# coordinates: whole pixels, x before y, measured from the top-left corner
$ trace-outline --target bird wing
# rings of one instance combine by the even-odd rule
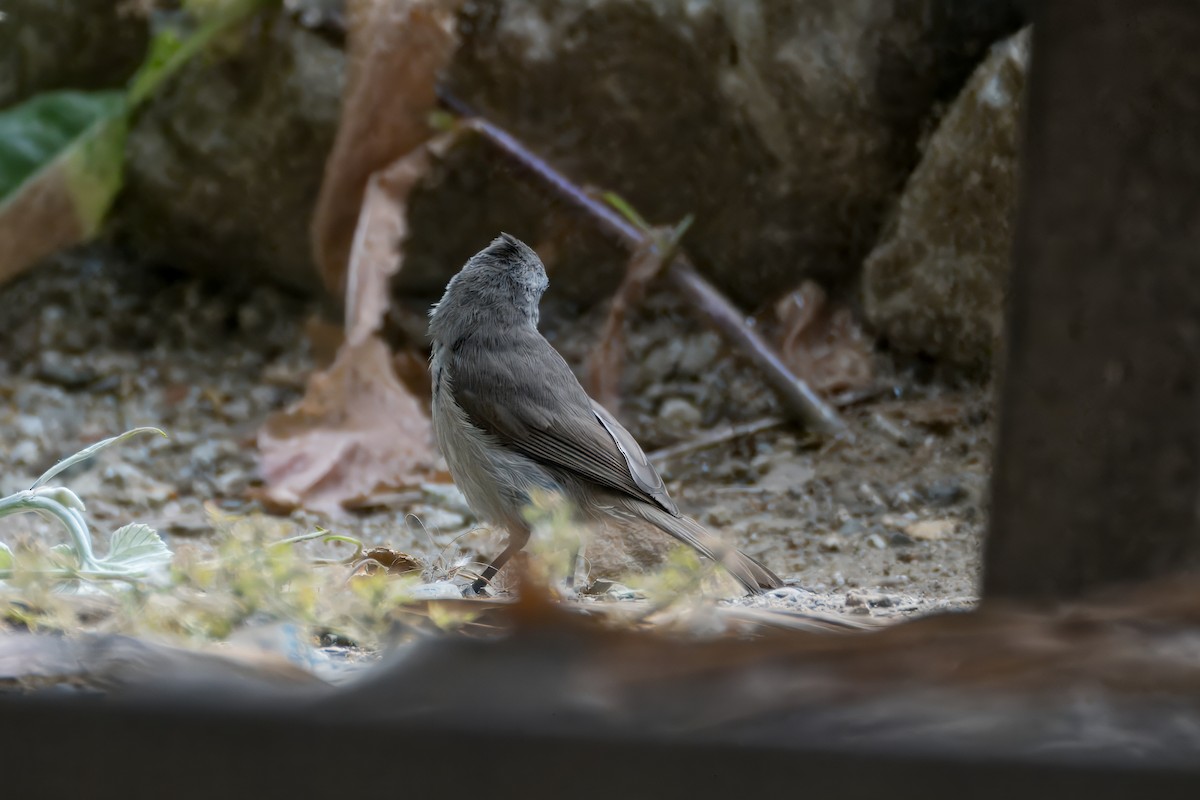
[[[537,331],[508,331],[504,337],[477,338],[471,347],[451,345],[450,388],[454,399],[475,425],[507,447],[543,464],[569,471],[576,476],[654,504],[675,516],[679,512],[667,493],[662,480],[632,436],[603,408],[591,401],[562,357]]]
[[[678,509],[666,490],[665,484],[634,437],[602,406],[593,399],[589,398],[589,402],[596,417],[614,441],[625,460],[627,468],[636,484],[660,506],[672,514],[678,516]]]

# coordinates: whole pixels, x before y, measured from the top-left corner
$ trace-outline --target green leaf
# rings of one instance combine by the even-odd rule
[[[59,91],[42,94],[0,114],[0,284],[53,253],[97,235],[122,184],[125,141],[131,113],[185,64],[224,31],[243,21],[252,11],[279,0],[228,0],[211,6],[212,12],[192,34],[182,39],[175,30],[162,30],[153,38],[145,60],[125,91]]]
[[[615,209],[633,225],[643,232],[647,232],[651,231],[651,226],[630,203],[617,193],[609,191],[604,193],[603,198],[607,203]]]
[[[70,467],[91,457],[101,450],[142,433],[156,433],[165,438],[168,436],[161,429],[150,427],[139,427],[93,444],[74,454],[60,461],[45,472],[36,480],[31,489],[36,489]]]
[[[142,523],[131,523],[112,533],[109,554],[98,562],[101,568],[119,572],[142,573],[171,562],[172,554],[155,530]]]
[[[176,30],[164,29],[154,34],[150,42],[147,54],[142,64],[129,82],[127,88],[128,101],[131,108],[135,108],[148,98],[162,81],[173,73],[176,67],[172,66],[178,56],[184,40]]]
[[[92,92],[58,91],[39,95],[17,106],[0,113],[0,200],[8,197],[31,176],[57,159],[96,124],[124,111],[124,96],[120,91]]]
[[[127,125],[125,101],[122,92],[62,92],[46,93],[0,113],[0,283],[18,274],[24,269],[56,251],[96,235],[122,183],[124,142]]]
[[[6,573],[12,570],[14,563],[14,557],[10,548],[0,541],[0,573]]]
[[[235,26],[260,8],[279,5],[280,0],[224,0],[224,2],[198,4],[188,9],[198,15],[203,14],[199,27],[191,35],[183,36],[176,30],[164,29],[155,34],[144,62],[128,85],[128,100],[131,108],[135,108],[219,35]]]
[[[50,558],[52,562],[61,567],[66,569],[77,570],[80,566],[80,557],[75,547],[71,544],[63,543],[54,546],[50,548]]]

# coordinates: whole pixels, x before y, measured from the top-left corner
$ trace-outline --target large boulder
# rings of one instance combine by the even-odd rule
[[[510,130],[580,184],[616,191],[654,223],[673,223],[692,213],[696,218],[685,243],[699,267],[750,308],[809,278],[849,286],[879,231],[884,213],[918,157],[917,142],[933,105],[953,96],[991,41],[1016,27],[1014,0],[962,4],[947,0],[829,0],[702,2],[691,0],[475,0],[461,4],[457,24],[461,45],[444,79],[451,92]],[[144,111],[131,134],[128,190],[121,205],[122,228],[139,252],[179,266],[271,277],[302,288],[316,285],[308,228],[324,161],[336,127],[345,61],[339,45],[282,13],[263,15],[237,49],[191,63]],[[405,266],[396,280],[399,295],[436,297],[451,272],[503,228],[546,250],[558,292],[588,302],[604,296],[618,281],[625,256],[583,221],[513,175],[504,159],[477,142],[465,141],[444,158],[411,197]]]
[[[39,92],[58,89],[97,89],[118,86],[130,77],[142,61],[148,38],[146,18],[131,9],[132,4],[121,0],[16,0],[3,5],[0,21],[0,109],[13,105]]]
[[[911,176],[881,240],[866,261],[863,282],[864,308],[870,323],[897,349],[931,356],[975,370],[987,371],[1000,338],[1015,204],[1020,110],[1029,58],[1029,29],[997,44],[954,103],[930,139],[921,162]]]
[[[120,228],[140,255],[180,267],[232,276],[259,275],[300,288],[313,289],[319,285],[311,251],[309,226],[326,156],[331,147],[338,120],[345,59],[341,48],[283,13],[265,13],[256,18],[235,46],[193,61],[161,90],[135,122],[127,143],[127,188],[119,208]]]
[[[916,160],[920,128],[938,97],[956,90],[991,41],[1017,25],[1010,2],[961,4],[940,0],[824,0],[719,2],[614,0],[477,0],[464,4],[458,21],[462,45],[446,79],[451,92],[511,131],[578,182],[618,192],[653,223],[670,223],[695,214],[685,245],[703,270],[744,304],[753,305],[809,277],[833,284],[851,282],[878,232],[885,209]],[[456,265],[493,232],[461,230],[464,245],[444,259]],[[458,213],[460,229],[479,214],[470,194],[442,201]],[[578,272],[594,279],[595,263],[563,266],[567,279]],[[420,229],[409,251],[421,252]]]

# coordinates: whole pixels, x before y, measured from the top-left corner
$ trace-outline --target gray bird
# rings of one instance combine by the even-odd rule
[[[479,592],[512,556],[524,548],[532,531],[523,514],[534,489],[563,494],[586,520],[649,523],[723,565],[750,593],[781,586],[781,580],[761,564],[727,544],[678,511],[661,478],[631,434],[586,393],[563,358],[538,331],[539,303],[549,281],[537,253],[516,238],[504,233],[476,255],[450,281],[440,302],[431,311],[432,416],[436,438],[453,477],[474,511],[486,521],[506,528],[509,542],[472,586]]]

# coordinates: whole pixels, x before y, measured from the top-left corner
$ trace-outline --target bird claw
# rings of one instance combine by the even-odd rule
[[[494,591],[488,583],[481,580],[477,580],[463,588],[463,596],[467,598],[476,597],[490,597],[495,595]]]

